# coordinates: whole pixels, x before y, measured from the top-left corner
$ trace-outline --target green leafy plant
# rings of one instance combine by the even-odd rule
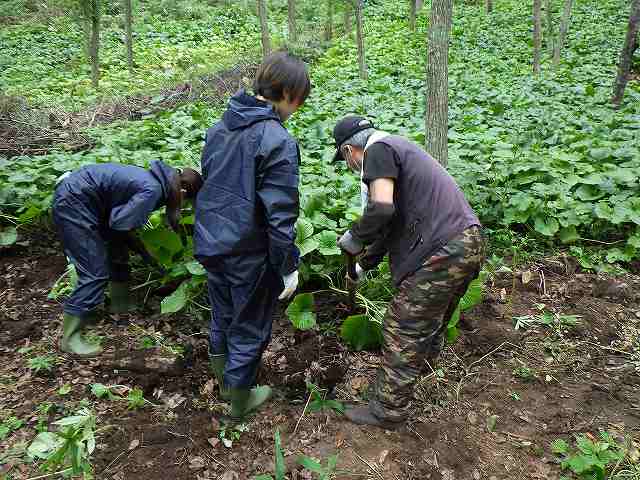
[[[360,350],[376,348],[382,345],[383,340],[381,324],[372,320],[366,315],[354,315],[347,318],[343,323],[340,330],[340,334],[342,339],[355,350]]]
[[[314,328],[316,325],[316,315],[314,311],[315,307],[314,296],[310,293],[305,293],[301,294],[298,294],[286,309],[286,313],[295,328],[299,330],[308,330]]]
[[[543,326],[558,329],[573,327],[579,323],[580,316],[576,315],[567,315],[554,313],[546,311],[542,311],[539,315],[527,315],[514,317],[514,328],[517,330],[531,328],[535,326]]]
[[[343,414],[345,410],[344,404],[336,400],[326,398],[328,393],[327,389],[322,389],[310,382],[306,382],[306,387],[310,397],[310,401],[308,407],[309,411],[314,412],[328,410],[332,410],[339,414]]]
[[[243,423],[239,424],[223,424],[220,429],[218,435],[223,444],[227,448],[232,448],[234,443],[239,440],[244,432],[248,431],[248,426]]]
[[[21,420],[14,416],[4,419],[0,424],[0,440],[3,440],[7,438],[9,434],[16,430],[20,429],[24,425],[24,421]]]
[[[73,389],[71,385],[69,384],[65,384],[58,389],[58,394],[62,396],[68,395],[72,390]]]
[[[574,473],[579,479],[588,480],[605,480],[613,465],[619,464],[625,457],[625,452],[622,445],[618,444],[608,432],[599,432],[599,439],[582,435],[575,436],[576,449],[571,448],[565,440],[559,439],[553,442],[551,446],[553,453],[560,456],[562,469]]]
[[[465,294],[461,299],[447,326],[447,335],[448,341],[453,342],[458,338],[459,334],[457,327],[462,312],[469,310],[482,302],[482,297],[483,285],[489,274],[484,270],[480,272],[479,277],[471,282]]]
[[[284,460],[284,456],[280,434],[278,429],[274,434],[274,443],[275,441],[274,449],[275,471],[273,476],[268,474],[264,474],[256,476],[254,480],[286,480],[286,466]]]
[[[296,461],[306,469],[316,474],[319,480],[329,480],[335,477],[338,457],[339,456],[335,455],[330,456],[327,460],[326,466],[323,466],[321,462],[315,460],[307,456],[301,455]]]
[[[92,478],[93,470],[90,459],[95,448],[96,422],[96,416],[92,411],[83,407],[76,415],[63,418],[53,423],[60,428],[54,432],[48,431],[39,433],[31,443],[27,450],[28,456],[35,460],[43,460],[42,469],[46,471],[52,471],[63,468],[73,475],[83,475],[85,479]]]
[[[68,263],[66,270],[56,281],[52,287],[48,295],[49,299],[57,300],[59,298],[69,295],[75,287],[77,283],[77,274],[74,264]]]
[[[27,363],[29,369],[30,369],[36,373],[39,373],[43,371],[49,372],[53,369],[56,359],[57,358],[47,355],[43,355],[41,356],[37,356],[29,359]]]
[[[0,227],[0,247],[4,247],[9,246],[13,244],[17,241],[18,236],[16,227],[10,226],[12,227],[3,227],[5,228]]]
[[[144,398],[142,389],[137,388],[133,388],[128,392],[127,399],[128,403],[127,408],[130,410],[136,410],[144,407],[148,401]]]

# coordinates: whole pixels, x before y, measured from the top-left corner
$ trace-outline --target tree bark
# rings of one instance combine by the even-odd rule
[[[570,23],[573,0],[565,0],[564,5],[559,32],[558,38],[554,46],[553,65],[557,66],[560,62],[562,51],[566,42],[566,39]]]
[[[89,0],[90,13],[91,33],[91,40],[89,49],[91,62],[92,74],[92,86],[97,89],[99,85],[100,70],[99,57],[100,35],[100,7],[99,0]]]
[[[453,0],[432,0],[428,38],[427,79],[427,113],[425,125],[426,129],[426,147],[428,152],[442,165],[446,167],[448,163],[448,59],[449,41],[452,23]]]
[[[132,0],[124,0],[125,21],[126,41],[127,57],[127,61],[130,72],[133,72],[134,68],[133,49],[133,36],[132,27],[133,21]]]
[[[553,24],[554,22],[552,8],[552,0],[545,0],[546,27],[547,47],[550,54],[553,54],[554,49],[553,48],[553,41],[554,37],[553,32]]]
[[[296,10],[296,0],[288,0],[288,18],[289,38],[290,42],[297,43],[297,33]]]
[[[357,39],[358,53],[358,57],[360,77],[365,80],[368,78],[367,67],[365,55],[365,45],[364,41],[363,20],[363,9],[362,0],[355,0],[356,4],[355,8],[356,12]]]
[[[486,9],[487,13],[491,13],[493,10],[493,0],[486,0]]]
[[[258,12],[260,20],[262,36],[262,42],[263,58],[266,58],[271,52],[271,48],[270,35],[268,27],[267,18],[267,13],[266,0],[257,0],[257,4]]]
[[[416,29],[417,7],[417,0],[409,0],[410,2],[410,16],[409,23],[411,31],[415,31]]]
[[[541,38],[542,34],[541,15],[541,0],[533,0],[533,18],[534,22],[533,37],[534,52],[533,59],[533,70],[534,74],[539,74],[541,70]]]
[[[640,0],[632,0],[631,9],[628,26],[627,34],[623,48],[621,52],[617,77],[614,86],[614,91],[612,101],[613,105],[617,107],[621,105],[630,72],[633,52],[637,47],[637,37],[640,25]]]
[[[350,37],[352,33],[352,17],[353,7],[352,0],[346,0],[344,10],[344,30],[346,35]]]
[[[327,12],[327,16],[325,28],[325,40],[330,41],[333,37],[333,0],[326,0]]]
[[[416,8],[418,12],[421,11],[424,5],[424,0],[416,0]]]

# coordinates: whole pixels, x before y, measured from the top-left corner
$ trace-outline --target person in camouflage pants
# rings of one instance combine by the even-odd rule
[[[484,260],[485,243],[479,228],[475,226],[466,230],[448,243],[425,262],[421,268],[402,282],[397,293],[389,305],[383,324],[383,359],[370,400],[370,407],[376,417],[398,422],[405,420],[407,415],[406,411],[417,377],[432,368],[444,345],[444,336],[448,322],[469,285],[478,275]]]
[[[408,407],[417,377],[435,361],[443,347],[444,333],[449,320],[471,281],[478,276],[484,257],[484,242],[479,221],[456,182],[439,163],[420,147],[401,137],[376,130],[371,121],[362,117],[348,116],[335,126],[334,135],[337,150],[335,160],[343,159],[353,172],[360,175],[363,215],[338,241],[338,246],[349,255],[359,257],[354,272],[348,273],[349,281],[359,282],[364,276],[364,272],[375,268],[388,253],[393,282],[399,290],[389,306],[383,325],[383,357],[368,405],[347,407],[345,417],[355,423],[390,428],[398,427],[408,416]]]

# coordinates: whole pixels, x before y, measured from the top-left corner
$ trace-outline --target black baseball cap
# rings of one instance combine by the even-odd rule
[[[354,135],[366,129],[375,128],[373,123],[369,120],[360,116],[347,116],[338,122],[333,131],[333,135],[337,151],[332,161],[333,162],[340,160],[344,160],[340,150],[343,143]]]

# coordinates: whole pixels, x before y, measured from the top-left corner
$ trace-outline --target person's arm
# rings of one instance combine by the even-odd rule
[[[257,177],[257,195],[264,207],[266,220],[268,225],[269,251],[269,260],[274,269],[283,277],[291,274],[297,270],[299,262],[299,250],[295,244],[296,236],[295,226],[299,213],[298,169],[299,151],[296,143],[290,137],[277,142],[265,137],[259,153],[259,163]]]
[[[118,231],[131,231],[144,225],[155,208],[160,198],[159,192],[151,189],[145,189],[132,196],[127,203],[118,206],[112,209],[109,218],[109,228]]]
[[[382,236],[367,248],[358,262],[363,270],[367,271],[375,269],[383,260],[388,251],[386,243],[386,236]]]

